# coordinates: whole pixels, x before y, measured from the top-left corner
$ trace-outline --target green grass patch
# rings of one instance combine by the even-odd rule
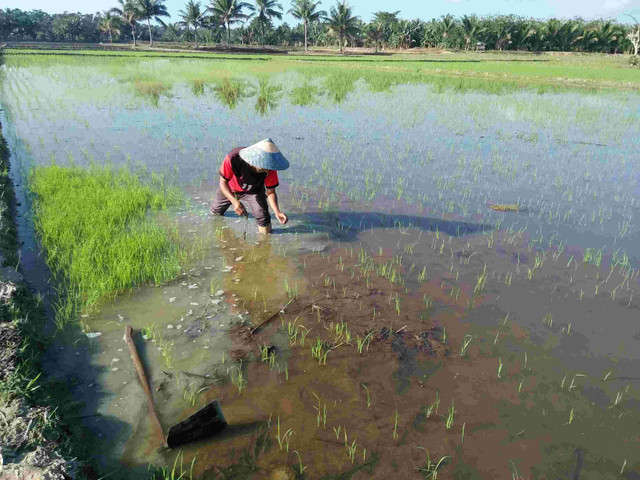
[[[17,248],[16,231],[11,212],[15,202],[11,182],[9,176],[9,150],[5,139],[2,134],[2,125],[0,125],[0,253],[4,258],[5,265],[17,265],[18,259],[16,254]],[[3,267],[2,262],[0,262],[0,267]]]
[[[154,215],[180,200],[178,189],[165,187],[161,178],[155,177],[150,182],[144,182],[127,168],[93,166],[88,169],[77,167],[64,167],[53,165],[35,168],[30,172],[29,187],[33,197],[34,225],[46,256],[46,261],[61,288],[56,320],[60,327],[80,311],[94,307],[103,299],[110,298],[127,289],[148,282],[159,284],[174,278],[180,271],[178,247],[170,240],[168,232],[154,221]]]

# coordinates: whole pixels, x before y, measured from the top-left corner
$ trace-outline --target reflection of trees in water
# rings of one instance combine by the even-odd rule
[[[204,89],[208,82],[206,79],[192,79],[190,82],[192,93],[197,97],[201,96],[204,92]]]
[[[294,88],[291,93],[291,100],[292,104],[301,106],[305,106],[315,102],[316,97],[320,92],[319,88],[306,82],[305,84],[299,87]]]
[[[327,76],[324,83],[330,97],[337,103],[341,103],[346,99],[347,95],[355,89],[355,83],[357,76],[340,73],[332,74]]]
[[[281,95],[282,88],[278,85],[271,83],[267,77],[263,77],[258,80],[258,95],[255,107],[256,111],[263,115],[267,113],[269,109],[276,108]]]
[[[148,98],[154,106],[158,106],[160,95],[167,95],[168,97],[167,91],[170,89],[167,85],[161,82],[153,81],[146,81],[137,79],[134,83],[134,87],[136,94]]]
[[[245,96],[245,92],[246,88],[244,83],[238,80],[228,78],[224,78],[214,89],[217,98],[231,109],[234,109],[237,105],[238,101]]]

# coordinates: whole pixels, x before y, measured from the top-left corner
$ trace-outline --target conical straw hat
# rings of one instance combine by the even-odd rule
[[[249,147],[243,149],[239,151],[240,157],[249,164],[255,167],[270,170],[284,170],[288,169],[290,165],[286,158],[285,158],[271,139],[267,138]]]

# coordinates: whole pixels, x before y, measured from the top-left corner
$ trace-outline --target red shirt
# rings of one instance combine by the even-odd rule
[[[276,170],[269,170],[265,173],[256,173],[239,155],[239,151],[245,147],[240,147],[232,150],[225,158],[219,172],[220,176],[227,180],[232,192],[245,193],[256,193],[265,187],[271,189],[275,188],[280,184]]]

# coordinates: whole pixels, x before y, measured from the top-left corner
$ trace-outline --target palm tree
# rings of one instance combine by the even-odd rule
[[[273,18],[282,19],[283,15],[281,11],[283,7],[275,0],[255,0],[256,6],[250,5],[249,10],[257,13],[257,22],[260,27],[261,41],[264,44],[265,27],[270,24]]]
[[[448,14],[442,17],[441,25],[442,31],[443,44],[445,43],[451,32],[456,26],[456,20],[452,15]]]
[[[153,46],[153,39],[151,25],[150,23],[151,19],[155,19],[164,25],[160,17],[170,17],[170,16],[164,3],[165,0],[135,0],[137,9],[139,13],[140,18],[147,21],[149,30],[150,46]]]
[[[620,26],[610,21],[602,22],[596,27],[597,45],[598,49],[604,52],[612,52],[616,53],[619,47],[620,40],[624,38],[624,32]]]
[[[367,29],[366,33],[369,40],[374,43],[375,53],[379,53],[379,49],[380,45],[384,38],[384,25],[380,22],[373,22],[367,25]]]
[[[202,25],[204,18],[204,13],[201,9],[201,5],[199,1],[189,0],[184,9],[179,11],[179,14],[182,19],[181,23],[187,27],[187,34],[188,32],[189,26],[193,26],[194,30],[195,46],[198,47],[198,42],[197,31],[198,27]]]
[[[113,43],[113,34],[119,35],[120,31],[118,27],[119,26],[120,18],[113,15],[112,11],[105,11],[100,17],[98,25],[98,30],[104,33],[108,33],[109,35],[110,43]]]
[[[176,22],[174,23],[170,23],[166,25],[165,33],[164,31],[163,35],[163,39],[167,39],[169,41],[179,41],[183,38],[183,33],[180,29],[182,22]]]
[[[344,0],[337,2],[336,6],[331,7],[330,14],[328,18],[328,23],[329,29],[333,34],[338,35],[340,52],[343,52],[343,48],[346,38],[357,33],[358,21],[357,17],[353,15],[352,8]]]
[[[211,0],[211,4],[207,9],[212,15],[216,22],[225,26],[227,33],[227,43],[230,43],[230,25],[239,21],[240,20],[245,20],[250,17],[242,12],[244,8],[251,8],[252,6],[248,3],[236,0]]]
[[[130,26],[132,31],[132,36],[134,44],[134,47],[137,46],[136,35],[136,26],[137,22],[140,18],[138,10],[133,0],[117,0],[121,7],[115,7],[108,11],[119,15],[122,21]]]
[[[292,7],[288,12],[295,18],[303,21],[304,29],[305,52],[308,52],[308,30],[309,24],[320,20],[326,17],[326,12],[322,10],[316,10],[322,1],[304,0],[294,0]]]
[[[512,31],[510,35],[512,40],[513,44],[515,44],[517,50],[522,49],[529,38],[536,33],[533,23],[529,21],[525,21],[517,25]]]
[[[469,16],[465,15],[462,19],[462,26],[464,33],[465,40],[466,44],[465,49],[468,51],[470,48],[472,42],[476,40],[476,34],[481,33],[483,29],[479,27],[478,18],[474,15]]]

